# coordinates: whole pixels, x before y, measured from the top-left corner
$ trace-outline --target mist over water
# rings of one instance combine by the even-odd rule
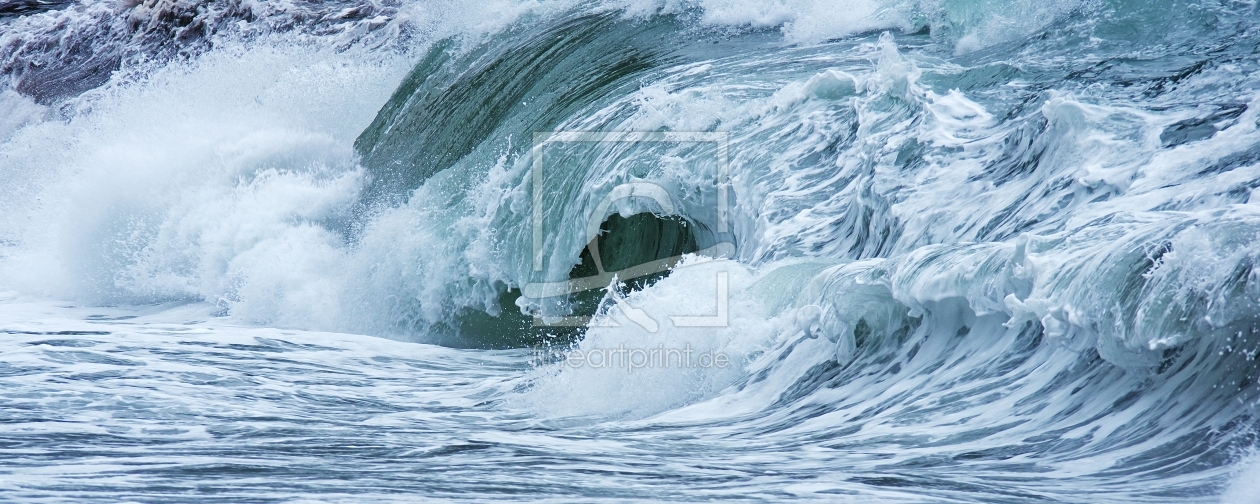
[[[1256,6],[1241,2],[758,2],[728,1],[504,2],[30,3],[0,13],[0,383],[0,489],[12,500],[129,500],[700,499],[955,502],[1254,502],[1260,339],[1260,199],[1260,87]],[[590,291],[538,296],[584,283],[601,279]]]

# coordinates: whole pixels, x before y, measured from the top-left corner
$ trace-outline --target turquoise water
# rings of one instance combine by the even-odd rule
[[[0,12],[5,87],[0,102],[0,471],[5,500],[335,501],[440,499],[1193,502],[1254,502],[1260,283],[1255,274],[1260,214],[1253,192],[1260,183],[1256,10],[1244,2],[852,2],[500,3],[28,4]]]

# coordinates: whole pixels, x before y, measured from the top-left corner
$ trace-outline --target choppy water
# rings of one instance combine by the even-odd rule
[[[315,500],[516,499],[1176,502],[1260,502],[1255,447],[1260,341],[1260,208],[1252,194],[1260,184],[1260,16],[1248,2],[738,2],[504,2],[478,4],[382,2],[193,3],[27,2],[1,7],[0,237],[0,487],[10,500]],[[567,298],[547,294],[589,274],[598,288],[633,260],[696,250],[655,283]],[[593,311],[586,327],[534,327]],[[603,221],[602,262],[583,251]],[[646,212],[675,220],[632,220]]]

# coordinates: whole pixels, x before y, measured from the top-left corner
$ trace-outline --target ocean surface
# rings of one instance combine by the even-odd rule
[[[507,0],[0,1],[0,502],[344,502],[420,500],[958,502],[1260,502],[1260,12],[1253,1],[805,0]]]

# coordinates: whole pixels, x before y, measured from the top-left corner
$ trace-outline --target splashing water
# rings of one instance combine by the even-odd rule
[[[1242,2],[995,2],[858,1],[504,2],[473,4],[391,2],[27,2],[0,9],[0,76],[0,382],[0,489],[18,500],[199,500],[628,499],[681,500],[1249,502],[1256,500],[1255,436],[1260,344],[1260,208],[1252,194],[1260,184],[1260,32],[1254,4]]]

